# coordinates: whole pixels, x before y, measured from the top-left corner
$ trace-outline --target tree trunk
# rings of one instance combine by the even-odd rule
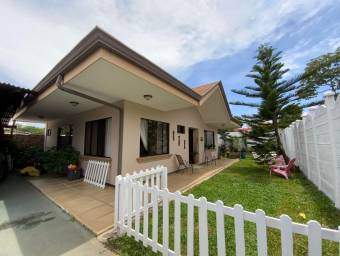
[[[280,139],[278,124],[276,119],[273,120],[273,121],[275,137],[276,137],[277,147],[277,155],[278,155],[282,154],[285,161],[287,163],[289,162],[289,158],[286,153],[281,142],[281,137]]]

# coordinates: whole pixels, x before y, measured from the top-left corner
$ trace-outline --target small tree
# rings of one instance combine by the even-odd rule
[[[301,97],[307,98],[311,98],[317,96],[320,89],[332,90],[335,94],[336,98],[338,94],[340,89],[340,47],[333,53],[328,53],[310,61],[307,65],[304,71],[305,75],[305,78],[301,80],[301,86],[297,92]]]
[[[272,151],[282,154],[287,161],[288,159],[281,142],[280,137],[279,130],[286,127],[292,122],[301,117],[302,111],[302,107],[300,103],[301,98],[296,94],[297,88],[296,84],[303,76],[297,77],[291,80],[287,81],[283,79],[284,74],[290,70],[284,68],[284,64],[280,62],[281,56],[281,52],[277,51],[272,47],[267,45],[261,45],[258,49],[256,58],[257,62],[253,67],[251,71],[247,76],[254,80],[254,85],[250,86],[245,86],[244,89],[233,89],[232,92],[251,98],[258,100],[255,102],[245,102],[237,101],[230,104],[252,107],[258,109],[254,115],[244,115],[239,118],[242,122],[246,123],[253,128],[248,137],[255,141],[254,149],[258,154],[266,159]]]

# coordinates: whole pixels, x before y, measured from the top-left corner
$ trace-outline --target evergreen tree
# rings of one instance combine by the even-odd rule
[[[248,137],[256,142],[254,149],[258,155],[262,158],[266,159],[270,156],[270,152],[274,151],[278,154],[282,154],[287,161],[288,159],[280,139],[279,130],[286,127],[292,122],[300,118],[302,113],[301,99],[296,93],[297,87],[296,83],[301,80],[303,75],[287,81],[283,79],[284,74],[290,70],[284,68],[284,64],[280,62],[281,56],[281,52],[268,45],[261,45],[258,49],[256,58],[257,62],[253,67],[251,71],[247,76],[254,80],[254,85],[250,86],[245,86],[244,89],[234,89],[233,92],[250,98],[256,99],[255,101],[245,102],[235,101],[230,104],[252,107],[257,109],[256,113],[252,115],[244,115],[238,119],[252,127],[252,131]],[[315,103],[307,105],[314,105]]]

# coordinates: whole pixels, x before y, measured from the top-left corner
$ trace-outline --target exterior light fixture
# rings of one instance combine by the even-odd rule
[[[73,101],[68,102],[74,107],[76,107],[78,104],[79,106],[79,102]]]
[[[143,96],[145,100],[149,101],[150,100],[151,100],[153,96],[149,94],[147,94]]]

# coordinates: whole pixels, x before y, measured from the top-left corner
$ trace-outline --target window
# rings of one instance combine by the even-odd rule
[[[214,135],[214,131],[209,131],[205,130],[204,133],[205,148],[208,149],[215,148],[215,142]]]
[[[70,146],[72,146],[72,143],[73,129],[72,125],[66,125],[58,128],[57,145],[57,149],[61,149]],[[49,134],[48,136],[50,136]]]
[[[177,133],[181,134],[185,134],[185,126],[179,125],[177,125]]]
[[[140,157],[165,154],[169,154],[169,124],[164,122],[149,120],[145,119],[141,119],[140,132]]]
[[[84,153],[85,155],[96,156],[109,157],[111,154],[111,117],[106,119],[102,119],[93,121],[86,122],[85,127],[85,140]]]

